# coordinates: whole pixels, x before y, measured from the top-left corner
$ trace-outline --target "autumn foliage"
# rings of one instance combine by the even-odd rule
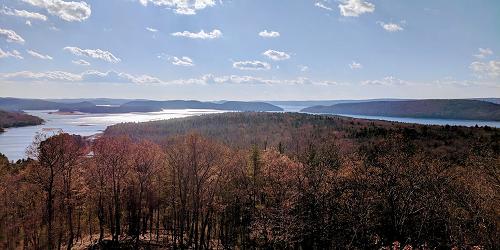
[[[15,164],[0,160],[0,248],[5,249],[105,249],[113,247],[144,249],[282,249],[392,248],[479,247],[497,250],[500,246],[500,164],[499,129],[423,126],[297,114],[238,113],[138,124],[123,124],[108,128],[105,135],[93,141],[63,133],[36,141],[30,155],[33,159]]]

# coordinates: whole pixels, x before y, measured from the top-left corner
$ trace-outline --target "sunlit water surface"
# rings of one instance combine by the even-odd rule
[[[468,127],[479,126],[486,126],[500,128],[500,121],[493,121],[471,120],[463,120],[445,119],[423,118],[394,117],[374,116],[356,115],[342,114],[338,114],[338,115],[356,118],[376,120],[395,121],[393,122],[411,123],[429,125],[439,125],[443,126],[447,125],[454,126],[464,126]]]

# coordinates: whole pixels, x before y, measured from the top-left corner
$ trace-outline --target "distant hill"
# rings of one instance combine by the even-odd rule
[[[229,101],[222,103],[203,102],[199,101],[191,100],[180,100],[158,101],[143,100],[141,101],[132,101],[124,104],[117,108],[117,110],[123,110],[121,111],[131,110],[135,110],[137,111],[142,109],[148,111],[159,111],[163,109],[209,109],[222,110],[245,111],[283,111],[283,109],[274,105],[262,102],[249,102]]]
[[[169,101],[133,101],[126,103],[121,106],[126,107],[153,107],[163,109],[209,109],[224,110],[247,111],[281,111],[284,110],[274,105],[262,102],[250,102],[228,101],[222,103],[204,102],[192,100],[171,100]]]
[[[500,104],[500,98],[474,98],[471,100],[478,100],[482,101],[491,102],[496,104]]]
[[[126,107],[153,107],[160,110],[163,109],[214,109],[219,104],[208,102],[204,102],[193,100],[172,100],[164,101],[142,100],[132,101],[126,103],[121,106]]]
[[[377,99],[362,99],[356,100],[352,99],[338,100],[312,100],[298,101],[294,100],[284,101],[264,101],[273,105],[282,106],[295,106],[300,107],[298,106],[307,107],[318,106],[322,105],[323,106],[327,106],[344,103],[361,103],[365,102],[386,101],[413,101],[418,99],[409,99],[387,98],[381,98]],[[468,99],[461,99],[464,100],[476,100],[495,103],[496,104],[500,104],[500,98],[472,98]]]
[[[0,132],[3,132],[3,128],[29,126],[43,124],[44,120],[38,117],[22,113],[14,112],[9,112],[1,110],[0,111]]]
[[[104,98],[78,98],[76,99],[47,99],[45,100],[60,103],[72,103],[89,102],[96,105],[109,105],[118,106],[128,102],[136,100],[137,99],[124,99]]]
[[[418,141],[426,150],[435,148],[437,144],[445,148],[451,145],[449,141],[454,141],[456,149],[464,150],[468,149],[468,140],[474,140],[478,138],[469,136],[472,132],[485,135],[490,133],[491,140],[495,141],[495,136],[500,130],[496,128],[455,127],[428,125],[423,125],[384,121],[360,119],[331,115],[315,115],[303,113],[263,112],[227,112],[229,113],[212,114],[146,122],[137,122],[122,123],[108,126],[104,132],[104,136],[118,136],[125,135],[134,140],[150,140],[162,144],[169,138],[181,135],[196,133],[211,138],[228,145],[238,148],[244,148],[259,145],[263,148],[270,147],[278,148],[280,143],[289,153],[296,152],[298,144],[308,147],[310,140],[316,140],[321,141],[331,136],[347,137],[365,140],[364,143],[369,144],[367,138],[379,137],[383,138],[388,135],[397,131]],[[451,150],[449,154],[456,154],[456,158],[463,155],[459,150]],[[432,151],[436,153],[441,151]]]
[[[409,99],[401,99],[387,98],[383,98],[381,99],[372,99],[350,100],[310,100],[298,101],[294,100],[284,101],[265,101],[268,103],[279,106],[299,106],[306,107],[317,106],[321,105],[326,106],[338,104],[343,103],[359,103],[363,102],[384,101],[400,101],[411,100]]]
[[[440,100],[422,100],[400,101],[380,101],[357,103],[345,103],[328,106],[315,106],[306,108],[301,110],[303,112],[312,113],[335,114],[367,115],[376,116],[410,117],[421,118],[461,119],[474,120],[489,120],[500,121],[500,105],[495,103],[476,100],[455,99],[453,100]]]
[[[96,105],[94,103],[88,102],[65,103],[61,103],[50,101],[38,99],[28,99],[12,98],[6,97],[8,98],[0,98],[0,109],[10,111],[35,110],[47,110],[70,109],[74,109],[88,107],[92,107]]]
[[[34,110],[57,110],[65,112],[69,112],[76,111],[88,113],[117,113],[140,112],[149,112],[160,111],[163,109],[210,109],[221,110],[244,111],[284,111],[280,107],[264,102],[251,102],[229,101],[221,103],[205,102],[190,100],[172,100],[166,101],[136,100],[127,102],[117,105],[115,104],[125,101],[123,100],[112,101],[112,99],[77,99],[82,101],[78,102],[67,99],[63,99],[59,102],[37,99],[1,98],[0,99],[0,109],[11,111]],[[103,105],[112,105],[110,106],[102,106],[102,103],[109,103]],[[95,103],[101,103],[99,106]]]
[[[117,107],[102,106],[98,106],[87,108],[74,109],[73,111],[78,111],[90,113],[115,113],[138,112],[149,112],[160,111],[163,109],[210,109],[221,110],[244,111],[284,111],[281,108],[267,103],[257,102],[238,102],[234,101],[221,103],[204,102],[191,100],[186,101],[184,100],[158,101],[142,100],[140,101],[134,101],[128,102]],[[64,109],[63,111],[70,111],[72,110]]]
[[[283,111],[283,109],[277,106],[268,103],[262,102],[248,102],[232,101],[228,101],[220,104],[217,104],[216,109],[225,110],[229,110],[248,111]]]
[[[212,114],[182,118],[137,123],[133,122],[116,124],[107,127],[104,133],[105,136],[115,136],[126,135],[135,140],[146,139],[161,143],[166,138],[194,132],[217,140],[226,144],[240,148],[256,145],[270,145],[277,146],[280,142],[290,150],[295,149],[297,141],[305,140],[301,135],[307,130],[314,130],[316,136],[320,135],[318,139],[327,137],[334,134],[339,135],[348,131],[359,130],[372,124],[379,126],[394,127],[398,126],[405,127],[410,125],[381,121],[374,121],[344,117],[315,115],[300,113],[262,112],[228,112],[230,113]]]

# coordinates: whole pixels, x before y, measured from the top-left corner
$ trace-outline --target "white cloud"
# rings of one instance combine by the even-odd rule
[[[500,61],[496,61],[482,62],[476,61],[471,63],[472,64],[468,67],[474,72],[475,76],[481,79],[496,79],[500,77]]]
[[[194,66],[192,59],[188,57],[184,56],[180,58],[174,56],[174,57],[171,58],[172,64],[177,66],[181,66],[190,67]]]
[[[388,87],[407,86],[425,86],[435,88],[438,86],[445,87],[465,87],[478,86],[499,87],[498,83],[494,81],[480,80],[482,81],[474,80],[465,80],[455,79],[452,77],[448,77],[431,81],[425,81],[425,82],[405,80],[400,79],[393,76],[387,76],[383,78],[378,80],[370,80],[362,81],[361,84],[367,86],[384,86]]]
[[[72,63],[75,64],[83,66],[89,66],[90,64],[90,63],[82,59],[78,60],[73,60]]]
[[[479,53],[473,56],[479,59],[482,59],[493,54],[493,51],[489,48],[480,48],[478,49]]]
[[[399,79],[393,76],[387,76],[380,80],[367,80],[362,82],[362,85],[368,85],[387,86],[404,85],[408,85],[412,84],[408,81]]]
[[[76,47],[65,47],[63,49],[68,51],[75,55],[80,56],[85,56],[106,61],[112,63],[117,63],[121,61],[121,59],[114,56],[111,52],[98,49],[83,49]]]
[[[28,81],[41,82],[48,81],[52,82],[56,81],[63,82],[82,82],[105,83],[124,83],[147,84],[178,85],[194,85],[223,84],[272,85],[316,85],[329,86],[342,84],[335,81],[327,80],[314,80],[303,77],[299,77],[294,79],[268,79],[259,77],[240,75],[227,75],[217,76],[212,74],[208,74],[195,78],[167,80],[167,81],[148,75],[134,75],[122,72],[110,71],[102,72],[94,70],[90,70],[80,73],[73,73],[61,71],[55,71],[37,72],[25,71],[9,73],[0,73],[0,79],[4,80],[19,81]]]
[[[158,78],[147,75],[133,75],[126,73],[119,72],[113,71],[102,72],[94,70],[84,71],[81,75],[80,73],[81,78],[80,81],[89,82],[99,82],[122,83],[135,83],[139,84],[152,83],[162,83]]]
[[[404,29],[403,27],[398,24],[394,23],[386,23],[379,21],[378,24],[380,24],[383,29],[389,32],[394,32],[403,31]]]
[[[174,12],[177,14],[184,15],[194,15],[196,14],[196,10],[191,8],[176,8]]]
[[[185,37],[193,39],[214,39],[219,38],[222,36],[222,32],[220,30],[216,29],[215,29],[212,31],[207,33],[203,30],[197,33],[189,32],[190,31],[176,32],[171,34],[172,36],[179,37]]]
[[[90,70],[78,74],[62,71],[52,71],[38,72],[24,71],[9,73],[0,73],[0,79],[19,81],[24,81],[28,80],[37,81],[49,81],[72,82],[93,82],[102,83],[106,82],[115,83],[134,83],[138,84],[157,83],[162,83],[161,79],[147,75],[134,75],[126,73],[112,71],[102,72],[94,70]]]
[[[0,73],[0,79],[16,80],[21,81],[29,80],[42,81],[77,81],[81,79],[80,75],[62,71],[53,71],[39,72],[23,71],[18,72],[8,73]]]
[[[275,61],[286,60],[290,58],[290,55],[284,52],[272,50],[268,50],[264,52],[263,51],[263,56],[264,55],[271,59]]]
[[[18,59],[23,59],[19,51],[15,50],[9,51],[3,51],[0,47],[0,60],[1,58],[5,58],[12,57]]]
[[[272,67],[267,62],[255,61],[238,61],[233,63],[233,67],[237,69],[244,70],[268,70]]]
[[[10,16],[14,16],[23,18],[28,19],[46,21],[47,19],[48,18],[44,15],[39,13],[33,12],[31,12],[24,10],[11,9],[7,7],[4,7],[4,8],[0,10],[0,14],[2,14]]]
[[[341,15],[344,16],[353,17],[357,17],[362,14],[374,12],[375,8],[375,5],[369,2],[362,0],[342,0],[340,4],[338,6],[340,10]]]
[[[30,20],[26,20],[25,24],[29,26],[32,26],[32,24]]]
[[[1,29],[0,27],[0,36],[1,36],[5,37],[7,42],[11,42],[23,44],[25,41],[22,37],[18,35],[15,31],[6,29]]]
[[[51,60],[53,59],[52,57],[48,55],[44,55],[39,53],[32,50],[27,50],[27,53],[34,57],[41,59],[47,60]]]
[[[332,8],[325,5],[324,3],[320,2],[316,2],[315,5],[316,7],[320,8],[330,11],[334,10]]]
[[[33,82],[78,82],[101,83],[125,83],[163,85],[198,85],[221,84],[265,85],[307,85],[330,86],[345,86],[351,84],[346,82],[339,82],[332,80],[315,80],[304,77],[300,77],[293,79],[273,79],[243,75],[225,75],[217,76],[212,74],[208,74],[193,78],[185,78],[170,80],[164,80],[148,75],[135,75],[123,72],[109,71],[102,72],[95,70],[89,70],[79,73],[74,73],[62,71],[52,71],[38,72],[24,71],[8,73],[0,73],[0,80],[8,81]],[[480,86],[499,87],[498,82],[492,81],[457,80],[449,78],[428,82],[412,82],[396,78],[392,76],[387,76],[380,80],[369,80],[361,82],[362,85],[387,86],[420,85],[432,86],[435,87],[436,85],[464,87],[471,86]]]
[[[82,80],[82,81],[87,82],[111,82],[115,83],[118,82],[122,82],[124,81],[124,77],[119,73],[115,71],[110,71],[102,72],[94,70],[89,70],[81,74]]]
[[[269,79],[258,77],[248,76],[232,75],[226,76],[222,76],[204,75],[201,80],[205,84],[209,84],[213,83],[218,84],[248,84],[259,85],[263,84],[268,85],[338,85],[339,83],[332,81],[327,80],[325,81],[319,80],[321,81],[312,80],[304,77],[300,77],[295,79]]]
[[[45,9],[52,15],[57,16],[62,19],[70,22],[77,21],[81,21],[85,20],[90,17],[91,13],[90,5],[85,2],[81,1],[77,2],[77,1],[50,0],[49,0],[22,0],[25,2],[37,7]]]
[[[165,7],[172,9],[176,14],[187,15],[195,15],[196,11],[204,9],[208,7],[216,6],[216,0],[138,0],[143,6],[147,6],[149,2],[153,4],[153,5]]]
[[[280,36],[280,33],[276,31],[269,31],[265,30],[260,32],[259,31],[259,36],[266,38],[275,38]]]
[[[480,86],[495,86],[489,82],[482,82],[470,80],[458,80],[451,77],[444,77],[446,78],[435,80],[431,83],[439,86],[450,86],[461,87]]]
[[[357,62],[353,61],[353,62],[349,64],[349,67],[354,70],[356,69],[360,69],[363,68],[362,64],[361,64]]]
[[[146,30],[152,32],[158,32],[158,30],[154,28],[148,27],[146,27]]]
[[[299,65],[299,68],[301,72],[305,72],[309,70],[309,67],[304,65]]]
[[[155,77],[148,75],[134,75],[126,74],[122,73],[124,77],[130,81],[130,82],[138,84],[146,84],[163,83],[163,81],[156,77]]]

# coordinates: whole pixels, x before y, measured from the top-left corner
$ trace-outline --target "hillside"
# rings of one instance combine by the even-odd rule
[[[0,129],[4,128],[15,127],[27,126],[38,125],[43,123],[43,119],[42,119],[38,117],[22,113],[14,112],[9,112],[1,110],[0,111]],[[2,131],[1,129],[0,132]]]
[[[259,112],[262,111],[283,111],[283,109],[277,106],[268,103],[262,102],[250,102],[232,101],[228,101],[217,105],[216,109],[225,110],[249,111],[255,111]]]
[[[500,98],[474,98],[471,100],[478,100],[482,101],[491,102],[496,104],[500,104]]]
[[[410,99],[388,98],[382,98],[378,99],[354,99],[350,100],[346,99],[342,100],[309,100],[299,101],[295,100],[281,101],[265,101],[268,103],[275,105],[282,106],[280,105],[287,106],[300,106],[304,107],[321,106],[329,106],[337,104],[346,103],[361,103],[368,102],[385,101],[389,102],[390,101],[411,101],[417,99]],[[462,99],[465,100],[476,100],[494,103],[496,104],[500,104],[500,98],[472,98],[468,99]]]
[[[77,243],[86,249],[349,249],[403,249],[394,246],[403,242],[406,249],[425,245],[424,249],[472,248],[499,249],[498,209],[500,205],[499,174],[496,167],[500,156],[500,129],[485,127],[428,126],[299,113],[233,112],[142,123],[125,123],[108,127],[103,135],[91,141],[64,133],[48,138],[36,149],[37,159],[16,165],[11,164],[0,169],[0,223],[13,226],[0,228],[0,242],[2,249],[17,249],[24,236],[35,237],[48,231],[43,224],[46,212],[54,215],[54,235],[62,235],[61,243],[71,241],[71,234],[66,234],[68,229],[82,233],[83,243]],[[42,185],[35,185],[31,180],[41,183],[53,183],[56,196],[48,201]],[[69,197],[67,185],[73,182]],[[75,219],[74,227],[66,217]],[[53,162],[57,162],[57,171],[53,171]],[[25,217],[34,223],[25,224]],[[84,240],[94,237],[94,243]]]
[[[125,102],[125,100],[118,100],[114,102],[109,99],[83,99],[72,102],[67,99],[61,99],[60,102],[37,99],[1,98],[0,99],[0,109],[11,111],[34,110],[57,110],[65,112],[78,111],[88,113],[117,113],[140,112],[149,112],[160,111],[163,109],[209,109],[239,111],[283,111],[283,109],[274,105],[262,102],[249,102],[229,101],[221,103],[205,102],[189,100],[151,101],[153,100],[138,100]],[[110,106],[101,106],[104,103],[114,103]],[[122,105],[115,105],[120,102]]]
[[[272,228],[287,225],[297,225],[285,232],[277,231],[286,235],[298,235],[298,241],[307,246],[310,241],[319,242],[321,237],[326,237],[327,242],[348,246],[353,234],[358,234],[355,241],[362,249],[371,244],[370,237],[380,237],[383,242],[390,242],[401,237],[416,242],[425,241],[434,246],[451,244],[445,239],[460,237],[455,231],[447,231],[443,229],[460,225],[460,230],[468,230],[466,235],[475,239],[472,244],[490,244],[484,235],[495,236],[498,232],[493,215],[498,207],[498,200],[480,198],[489,196],[498,197],[498,191],[486,191],[498,184],[498,172],[494,168],[500,154],[500,129],[485,127],[431,126],[359,119],[337,116],[296,113],[263,113],[243,112],[204,115],[196,117],[139,123],[118,124],[107,128],[104,137],[128,136],[135,142],[151,140],[166,148],[167,154],[173,154],[172,161],[184,167],[190,164],[176,162],[186,159],[187,155],[175,155],[176,149],[185,152],[196,152],[210,147],[204,145],[197,147],[193,140],[197,135],[227,146],[231,149],[225,159],[232,160],[247,159],[251,162],[242,163],[242,169],[227,171],[231,173],[242,173],[251,178],[249,167],[254,159],[264,166],[269,166],[261,180],[265,191],[264,204],[258,208],[258,214],[248,222],[253,233],[260,234],[259,227]],[[230,200],[229,204],[240,201],[241,194],[247,193],[243,178],[232,183],[237,188],[235,200]],[[485,222],[472,226],[476,211]],[[198,153],[202,156],[213,157],[210,150]],[[326,231],[331,232],[331,236],[318,236]],[[264,154],[254,156],[255,149]],[[248,209],[248,205],[240,205],[239,209]],[[277,158],[267,156],[279,152]],[[470,221],[469,226],[463,226],[464,221]],[[236,213],[235,218],[241,218],[242,214]],[[279,159],[286,159],[287,163],[281,163]],[[290,202],[297,205],[289,209]],[[282,221],[280,216],[289,216]],[[304,170],[296,170],[301,165]],[[470,199],[464,204],[462,199]],[[179,146],[178,141],[186,143]],[[494,239],[492,245],[499,243]]]
[[[381,99],[374,99],[342,100],[309,100],[299,101],[295,100],[281,101],[266,101],[269,103],[274,105],[293,106],[311,107],[314,106],[328,106],[343,103],[360,103],[364,102],[383,101],[398,101],[411,100],[409,99],[399,99],[387,98],[383,98]]]
[[[131,101],[136,100],[134,99],[126,99],[106,98],[77,98],[73,99],[47,99],[45,100],[60,103],[75,103],[88,102],[92,103],[96,105],[107,105],[118,106]]]
[[[28,99],[12,98],[6,97],[8,98],[0,98],[0,109],[10,111],[35,110],[47,110],[70,109],[75,109],[86,108],[95,106],[95,104],[88,102],[63,103],[61,103],[39,99]]]
[[[162,144],[169,138],[194,132],[234,147],[241,148],[248,148],[254,145],[265,148],[269,147],[274,148],[281,147],[288,152],[296,154],[307,149],[308,142],[321,143],[333,139],[341,141],[349,141],[349,144],[368,143],[373,140],[384,139],[393,136],[402,135],[421,145],[423,150],[439,155],[444,152],[448,152],[458,159],[473,141],[483,137],[494,142],[500,135],[500,129],[486,127],[482,128],[447,126],[432,126],[360,119],[339,116],[323,115],[315,115],[299,113],[265,113],[244,112],[240,113],[232,113],[212,114],[193,117],[137,123],[125,123],[109,126],[103,133],[108,136],[126,135],[135,140],[147,139]],[[495,142],[496,147],[500,147],[499,143]],[[349,150],[347,146],[344,150]]]
[[[474,100],[457,100],[423,100],[401,101],[381,101],[357,103],[347,103],[337,104],[330,106],[315,106],[306,108],[301,110],[303,112],[312,113],[335,114],[368,115],[373,116],[413,117],[418,118],[462,119],[473,120],[489,120],[500,121],[500,105],[489,102]]]
[[[268,103],[260,102],[251,102],[231,101],[227,101],[220,103],[208,102],[204,102],[192,100],[180,100],[158,101],[143,100],[141,101],[133,101],[123,104],[122,107],[145,107],[161,109],[211,109],[222,110],[245,111],[283,111],[283,109],[274,105]]]

